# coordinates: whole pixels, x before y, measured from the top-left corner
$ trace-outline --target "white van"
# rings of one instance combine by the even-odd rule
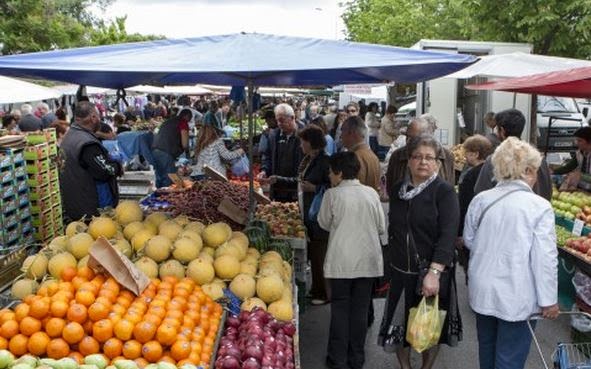
[[[538,138],[538,148],[543,152],[571,152],[576,150],[573,133],[578,129],[587,125],[587,121],[581,112],[575,100],[571,98],[569,98],[539,95],[537,99],[537,116]]]

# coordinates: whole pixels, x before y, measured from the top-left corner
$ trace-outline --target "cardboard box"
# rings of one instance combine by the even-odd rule
[[[31,201],[31,214],[34,215],[39,214],[52,207],[51,202],[51,196],[48,196],[45,198],[34,201]]]

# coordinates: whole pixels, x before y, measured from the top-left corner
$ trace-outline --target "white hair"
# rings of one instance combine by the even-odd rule
[[[10,114],[13,115],[21,117],[20,116],[22,115],[21,110],[18,109],[14,109],[10,111]]]
[[[31,114],[33,111],[33,109],[31,105],[29,104],[22,104],[20,108],[21,111],[23,115]]]
[[[423,132],[432,135],[434,134],[436,129],[438,128],[437,125],[437,120],[433,115],[429,113],[424,113],[426,114],[422,114],[419,118],[423,119],[427,124],[427,126],[428,132]]]
[[[412,125],[416,126],[416,127],[418,131],[418,135],[430,135],[432,134],[429,123],[427,120],[421,117],[415,117],[410,120],[409,127]]]
[[[295,113],[291,105],[284,103],[282,103],[277,105],[274,109],[274,110],[275,115],[283,115],[291,117],[295,117]]]
[[[502,181],[523,179],[527,169],[538,170],[541,164],[542,157],[538,150],[529,144],[520,140],[515,137],[509,137],[501,143],[492,156],[492,161],[495,179],[499,182]]]
[[[49,105],[47,103],[41,102],[36,105],[36,108],[40,110],[49,111]]]

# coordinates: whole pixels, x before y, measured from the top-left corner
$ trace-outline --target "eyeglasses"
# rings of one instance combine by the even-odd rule
[[[428,163],[432,163],[436,161],[437,159],[437,158],[430,156],[413,155],[409,158],[411,158],[411,160],[419,162],[425,161]]]

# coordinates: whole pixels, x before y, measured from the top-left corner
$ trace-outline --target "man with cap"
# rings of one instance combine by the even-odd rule
[[[591,127],[587,126],[578,129],[574,134],[575,143],[578,149],[575,153],[575,156],[563,165],[553,170],[551,174],[560,175],[567,175],[565,182],[567,187],[577,187],[581,174],[587,174],[591,173]]]

